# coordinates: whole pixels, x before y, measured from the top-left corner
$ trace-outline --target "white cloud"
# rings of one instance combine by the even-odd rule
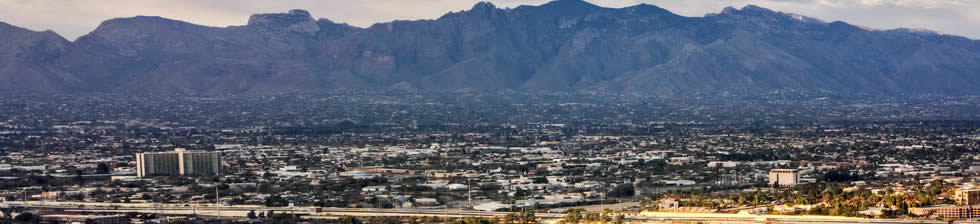
[[[244,24],[251,13],[283,12],[297,8],[309,10],[314,16],[363,27],[379,22],[397,20],[434,19],[447,12],[467,9],[480,0],[288,0],[266,1],[204,0],[0,0],[0,21],[37,30],[53,29],[71,40],[92,30],[102,21],[113,18],[140,15],[155,15],[210,26],[227,26]],[[643,3],[657,5],[684,16],[701,16],[707,13],[716,12],[727,6],[741,7],[750,3],[780,11],[791,12],[824,19],[829,21],[840,20],[859,25],[886,29],[904,27],[940,30],[946,33],[964,35],[974,38],[980,38],[980,0],[588,0],[603,7],[622,7]],[[515,7],[522,4],[537,5],[549,0],[490,0],[500,7]]]

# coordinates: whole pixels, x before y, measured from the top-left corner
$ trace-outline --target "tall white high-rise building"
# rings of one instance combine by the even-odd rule
[[[139,153],[136,155],[137,159],[137,173],[139,177],[156,176],[174,176],[178,175],[191,176],[200,176],[219,175],[221,172],[221,156],[220,152],[193,151],[188,151],[178,147],[174,152],[159,152]]]

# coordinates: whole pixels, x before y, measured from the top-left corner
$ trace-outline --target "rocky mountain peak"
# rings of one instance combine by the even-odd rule
[[[770,9],[761,7],[756,5],[749,4],[740,9],[737,9],[733,7],[725,7],[720,14],[725,15],[741,15],[745,16],[756,15],[754,16],[765,15],[777,14],[779,13]]]
[[[677,15],[663,8],[649,4],[643,3],[629,7],[623,9],[632,15],[643,16],[677,16]]]
[[[110,19],[103,22],[93,31],[93,33],[100,32],[113,31],[123,29],[152,29],[152,27],[171,26],[188,25],[197,26],[182,21],[174,20],[156,16],[136,16],[134,17]]]
[[[541,6],[544,7],[553,7],[570,8],[574,7],[575,8],[596,8],[600,7],[590,3],[583,0],[555,0],[550,2],[543,5]]]
[[[717,14],[713,13],[706,14],[706,17],[710,17],[720,15],[729,18],[733,18],[739,21],[749,21],[759,23],[772,23],[778,21],[782,22],[791,21],[814,24],[823,24],[827,22],[819,19],[798,14],[790,13],[780,12],[750,4],[741,9],[737,9],[732,7],[727,7]]]
[[[473,6],[471,10],[475,11],[478,10],[490,10],[498,8],[492,3],[487,1],[481,1]]]
[[[293,9],[288,12],[289,15],[294,15],[304,17],[310,17],[312,18],[311,14],[308,11],[300,9]]]
[[[741,11],[748,12],[767,12],[769,13],[776,12],[770,9],[761,7],[757,5],[750,4],[743,7]]]
[[[7,40],[0,44],[0,55],[16,55],[25,56],[35,54],[50,54],[54,52],[59,53],[64,51],[71,43],[54,32],[49,30],[38,32],[15,26],[0,21],[0,40]]]
[[[277,32],[289,32],[307,34],[315,34],[321,30],[316,21],[309,12],[304,10],[295,9],[290,11],[287,13],[280,13],[258,14],[252,15],[249,19],[247,26],[259,28]]]

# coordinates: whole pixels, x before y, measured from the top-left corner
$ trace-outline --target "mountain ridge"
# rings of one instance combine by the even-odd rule
[[[33,52],[48,57],[48,61],[28,63],[13,57],[0,57],[0,64],[7,68],[0,80],[25,80],[14,86],[0,87],[0,91],[9,94],[38,93],[104,93],[213,95],[282,92],[315,92],[342,89],[418,89],[450,92],[463,89],[492,92],[506,90],[670,96],[745,90],[798,89],[827,89],[840,92],[883,94],[979,94],[980,90],[966,86],[980,83],[980,41],[934,32],[906,29],[875,31],[837,21],[827,22],[797,14],[779,12],[752,5],[697,17],[684,17],[648,3],[624,8],[605,8],[578,0],[560,0],[540,5],[501,9],[488,2],[479,3],[469,10],[448,13],[436,19],[380,23],[364,28],[335,23],[327,19],[315,19],[305,10],[253,15],[243,26],[210,27],[159,17],[145,16],[111,19],[77,40],[56,44],[61,50]],[[32,49],[30,40],[15,49]],[[28,35],[35,40],[44,35]]]

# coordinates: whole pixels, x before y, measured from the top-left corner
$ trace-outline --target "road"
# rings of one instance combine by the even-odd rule
[[[658,221],[705,222],[744,223],[757,223],[761,222],[768,223],[870,223],[886,224],[909,223],[938,224],[942,224],[949,223],[944,221],[928,220],[890,219],[870,219],[849,217],[827,216],[802,216],[780,215],[759,215],[737,214],[713,213],[693,213],[671,212],[643,212],[629,217],[631,220]]]
[[[224,206],[216,207],[212,204],[164,204],[142,203],[95,203],[73,202],[44,202],[32,201],[24,202],[4,202],[5,206],[38,209],[55,209],[73,212],[125,213],[132,212],[151,212],[161,214],[168,214],[216,216],[219,211],[221,216],[245,217],[249,211],[263,212],[272,211],[279,213],[286,213],[321,216],[340,216],[344,215],[357,216],[435,216],[464,217],[468,216],[491,217],[507,216],[508,212],[495,212],[455,209],[386,209],[364,208],[321,208],[320,212],[316,211],[317,207],[275,207],[253,206]],[[537,217],[547,219],[562,218],[563,214],[539,213]]]
[[[498,217],[505,216],[511,213],[453,209],[386,209],[364,208],[322,208],[318,213],[316,207],[292,207],[236,206],[224,206],[216,207],[212,204],[165,204],[143,203],[96,203],[74,202],[48,202],[32,201],[24,202],[17,201],[0,203],[4,206],[37,209],[56,209],[71,212],[122,213],[136,212],[181,215],[218,216],[227,218],[236,217],[245,217],[249,211],[263,212],[272,211],[279,213],[301,214],[310,217],[336,217],[346,215],[360,217],[398,216],[459,217],[473,216],[484,217]],[[825,216],[764,216],[712,213],[678,213],[656,212],[644,212],[627,215],[627,219],[635,222],[668,223],[678,222],[737,223],[756,223],[760,222],[781,223],[877,223],[881,224],[904,223],[943,224],[948,222],[927,220],[885,219],[869,219]],[[556,220],[562,218],[565,214],[547,213],[536,213],[537,217],[546,220]]]

